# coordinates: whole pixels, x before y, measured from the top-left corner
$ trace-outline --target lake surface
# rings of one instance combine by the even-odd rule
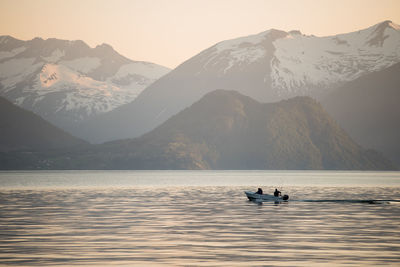
[[[29,266],[190,266],[333,266],[400,266],[400,172],[357,172],[201,171],[39,171],[35,172],[0,172],[0,265]],[[272,202],[254,203],[247,200],[243,191],[248,190],[256,191],[257,187],[262,187],[265,192],[272,192],[275,186],[290,197],[289,201],[277,203]]]

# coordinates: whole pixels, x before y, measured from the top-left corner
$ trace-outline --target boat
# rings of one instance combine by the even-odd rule
[[[276,197],[276,196],[268,194],[257,194],[256,192],[248,191],[243,192],[245,193],[247,197],[250,201],[254,201],[258,202],[263,201],[288,201],[289,197],[289,196],[285,194],[286,195]]]

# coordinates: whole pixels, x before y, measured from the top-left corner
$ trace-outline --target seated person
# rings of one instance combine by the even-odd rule
[[[276,189],[275,188],[274,195],[276,197],[277,197],[281,195],[281,192]]]
[[[258,188],[258,192],[257,190],[256,194],[261,194],[262,196],[263,192],[261,188]]]

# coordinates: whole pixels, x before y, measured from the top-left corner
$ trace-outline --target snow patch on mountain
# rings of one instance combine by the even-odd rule
[[[112,87],[112,86],[100,81],[97,81],[89,77],[82,75],[75,71],[70,69],[63,65],[50,64],[46,64],[39,75],[40,84],[40,88],[35,88],[39,95],[45,93],[47,88],[53,92],[62,91],[66,88],[72,88],[76,87],[77,91],[79,91],[83,88],[86,88],[85,93],[87,96],[92,95],[96,93],[96,91],[104,92],[105,88]],[[106,92],[105,96],[110,96],[112,95]]]
[[[87,117],[94,114],[104,113],[133,100],[144,88],[150,80],[145,77],[138,82],[132,81],[124,86],[116,85],[113,81],[118,78],[125,78],[126,76],[133,75],[130,68],[126,69],[126,65],[122,66],[119,72],[114,76],[104,81],[99,81],[85,75],[64,65],[61,65],[48,63],[44,65],[40,73],[34,88],[28,90],[34,90],[39,97],[50,93],[61,92],[65,93],[65,97],[56,112],[61,110],[70,111],[76,109],[85,109]],[[86,116],[80,116],[83,118]]]
[[[273,60],[271,62],[271,70],[272,86],[277,89],[281,95],[292,93],[305,94],[310,86],[317,87],[326,88],[333,84],[353,80],[363,74],[388,67],[400,61],[400,37],[399,30],[393,27],[387,27],[388,23],[382,23],[367,29],[352,33],[326,37],[322,37],[308,36],[296,34],[290,34],[285,38],[281,38],[274,41],[275,51]]]
[[[0,48],[0,94],[16,104],[37,113],[61,127],[62,123],[58,124],[61,117],[65,122],[82,120],[91,116],[106,112],[134,100],[141,91],[157,79],[167,73],[169,69],[152,63],[132,61],[120,55],[110,46],[104,44],[95,48],[91,48],[81,41],[68,41],[53,39],[44,40],[39,38],[29,41],[21,41],[8,36],[0,36],[0,44],[8,44]],[[10,47],[9,39],[14,41],[16,48]]]
[[[311,90],[323,91],[344,82],[352,80],[362,75],[388,67],[400,61],[400,27],[390,21],[385,21],[366,29],[350,33],[324,37],[308,36],[296,31],[285,32],[273,29],[257,34],[221,42],[197,55],[196,60],[201,65],[195,73],[196,77],[205,72],[222,77],[230,72],[242,72],[244,76],[246,72],[259,73],[265,72],[264,76],[256,78],[265,84],[266,91],[270,88],[278,98],[309,94]],[[257,77],[253,75],[253,80]]]
[[[231,40],[221,42],[215,45],[211,54],[208,59],[203,66],[205,70],[209,69],[215,65],[223,62],[223,66],[222,73],[228,72],[232,67],[237,66],[243,64],[250,64],[259,60],[263,59],[266,53],[265,49],[262,44],[262,43],[269,34],[271,30],[269,30],[264,32],[254,35],[243,37],[238,38]]]

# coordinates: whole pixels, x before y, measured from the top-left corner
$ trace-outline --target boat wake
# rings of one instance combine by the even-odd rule
[[[362,203],[371,204],[385,204],[396,203],[400,203],[400,200],[390,199],[320,199],[316,200],[293,200],[290,202],[303,202],[322,203],[347,203],[352,204],[357,203],[364,204]]]
[[[299,202],[322,203],[346,203],[353,204],[357,203],[364,204],[381,204],[400,203],[400,199],[290,199],[290,202]],[[260,194],[250,191],[246,191],[244,192],[249,200],[257,203],[268,202],[272,202],[276,203],[287,202],[289,201],[289,195],[279,196],[275,197],[274,195],[264,194]]]

